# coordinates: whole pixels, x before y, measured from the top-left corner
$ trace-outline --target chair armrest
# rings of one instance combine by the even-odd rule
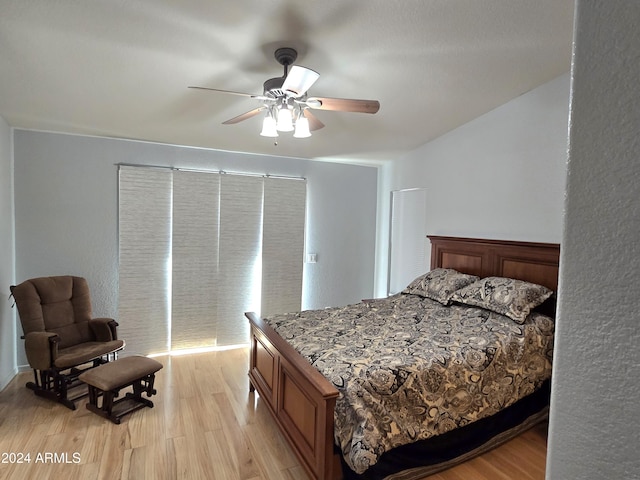
[[[29,364],[33,369],[44,370],[51,368],[58,354],[58,344],[60,340],[57,334],[48,332],[30,332],[25,335],[25,350]]]
[[[96,337],[97,341],[105,342],[115,340],[117,339],[117,329],[118,323],[114,319],[110,318],[95,318],[88,321],[91,329]]]

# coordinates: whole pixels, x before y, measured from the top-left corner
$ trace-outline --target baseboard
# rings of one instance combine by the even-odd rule
[[[4,389],[15,377],[19,372],[17,368],[14,368],[12,372],[10,372],[2,378],[0,380],[0,391],[4,390]]]

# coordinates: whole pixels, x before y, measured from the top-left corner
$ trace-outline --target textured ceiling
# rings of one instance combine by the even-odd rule
[[[136,139],[225,150],[285,156],[342,160],[386,160],[395,158],[570,70],[574,0],[343,0],[339,1],[247,0],[137,0],[73,0],[0,0],[0,114],[13,127]],[[306,140],[282,133],[277,142],[260,136],[261,116],[233,125],[221,125],[223,121],[259,106],[257,99],[187,89],[191,85],[261,94],[264,80],[282,75],[283,70],[272,54],[280,46],[294,46],[299,52],[297,63],[321,73],[310,95],[380,100],[381,108],[376,115],[315,110],[315,114],[326,126]]]

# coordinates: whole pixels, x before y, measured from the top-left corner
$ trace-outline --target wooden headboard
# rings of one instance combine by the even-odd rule
[[[437,236],[428,236],[431,243],[431,269],[438,268],[452,268],[461,272],[476,275],[481,277],[498,276],[513,278],[543,285],[557,292],[558,279],[560,244],[493,240]]]

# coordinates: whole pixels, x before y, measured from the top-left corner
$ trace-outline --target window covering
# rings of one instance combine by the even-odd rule
[[[304,242],[305,208],[306,190],[306,182],[274,178],[266,178],[264,184],[264,211],[262,251],[262,297],[261,314],[265,316],[277,313],[293,312],[301,309]]]
[[[262,213],[263,178],[259,177],[227,175],[221,177],[220,218],[220,256],[219,263],[220,273],[219,290],[220,300],[218,305],[219,325],[219,344],[228,345],[247,343],[249,338],[249,324],[243,313],[247,311],[259,311],[260,301],[260,261],[261,247],[260,243]]]
[[[169,312],[170,286],[167,280],[170,270],[171,238],[171,198],[172,176],[170,171],[121,167],[119,174],[119,336],[132,345],[133,352],[129,348],[126,353],[148,353],[166,351],[168,347],[169,331]]]
[[[220,175],[194,172],[176,171],[173,175],[172,271],[171,282],[172,299],[171,320],[171,350],[217,346],[217,310],[219,294],[218,283],[218,242],[219,230],[218,219],[220,184]]]
[[[127,352],[138,354],[166,353],[165,351],[242,344],[248,343],[249,326],[243,312],[250,311],[265,314],[299,310],[301,306],[306,194],[306,180],[121,166],[119,172],[119,319],[121,335],[127,342]]]

